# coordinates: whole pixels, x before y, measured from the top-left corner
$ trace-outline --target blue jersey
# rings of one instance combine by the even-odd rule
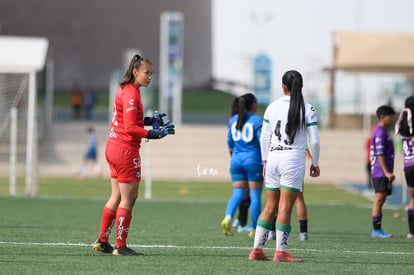
[[[228,136],[227,140],[228,148],[232,150],[232,153],[230,165],[230,171],[232,182],[239,181],[244,181],[263,182],[262,169],[262,162],[260,146],[260,138],[262,126],[262,118],[254,114],[247,114],[246,119],[241,131],[236,129],[238,115],[234,115],[229,121],[228,126]]]
[[[85,158],[89,160],[96,160],[97,156],[97,136],[95,133],[91,133],[88,137],[88,146],[87,151],[85,155]]]
[[[389,172],[393,173],[394,163],[394,147],[393,142],[386,129],[382,125],[378,124],[375,129],[372,135],[370,152],[371,162],[371,174],[373,178],[385,177],[385,175],[380,165],[378,160],[378,156],[383,155],[385,159],[386,165]]]
[[[236,114],[229,120],[228,127],[228,135],[227,140],[228,148],[232,150],[232,157],[252,157],[257,158],[261,160],[260,142],[260,138],[262,126],[262,118],[254,114],[247,114],[245,122],[241,131],[236,129],[238,115]]]

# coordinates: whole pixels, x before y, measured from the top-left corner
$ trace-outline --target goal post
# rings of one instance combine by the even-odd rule
[[[48,46],[48,39],[39,37],[0,36],[0,122],[0,142],[9,142],[10,166],[9,172],[10,184],[10,195],[16,195],[16,166],[18,162],[17,156],[24,151],[25,155],[25,194],[32,197],[37,195],[38,189],[38,175],[37,171],[38,161],[38,135],[37,112],[37,92],[36,73],[43,69],[45,64]],[[8,130],[10,135],[5,135]],[[19,150],[19,146],[23,148]]]
[[[36,76],[34,71],[30,71],[29,76],[28,106],[27,123],[26,150],[26,165],[25,188],[25,192],[27,196],[36,196],[38,191],[38,177],[37,173],[38,151],[38,135],[36,119],[36,104],[37,100],[36,85]]]
[[[18,108],[14,106],[13,105],[10,109],[10,155],[9,159],[10,167],[9,192],[11,196],[16,196],[17,192],[16,191],[16,174],[17,168],[16,170],[17,162],[17,140],[18,118]]]

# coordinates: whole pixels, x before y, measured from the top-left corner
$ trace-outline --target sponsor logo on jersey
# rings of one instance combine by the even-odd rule
[[[134,107],[130,107],[126,109],[126,112],[134,111],[137,110],[137,107],[133,106]]]
[[[110,138],[116,138],[117,136],[116,132],[115,131],[114,127],[111,127],[111,129],[109,135]]]

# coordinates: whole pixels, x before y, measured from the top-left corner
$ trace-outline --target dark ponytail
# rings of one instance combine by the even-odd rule
[[[282,79],[282,84],[286,85],[287,89],[290,93],[290,102],[286,127],[285,131],[288,136],[288,143],[293,144],[296,134],[300,132],[305,126],[305,105],[302,92],[303,80],[301,74],[294,70],[292,70],[285,73]]]
[[[239,97],[235,97],[232,102],[231,109],[231,117],[238,113],[238,103]]]
[[[149,59],[145,58],[143,58],[139,55],[137,54],[135,55],[134,55],[130,62],[130,63],[126,72],[123,80],[120,84],[121,88],[130,83],[133,83],[135,79],[133,72],[134,69],[138,70],[140,67],[142,63],[147,63],[152,64],[152,63]]]
[[[237,110],[238,118],[236,126],[236,129],[240,131],[243,127],[247,117],[248,112],[251,112],[253,108],[255,103],[257,103],[257,99],[256,98],[252,93],[249,93],[238,97],[237,106]]]
[[[238,117],[236,127],[237,130],[241,130],[245,122],[247,114],[246,112],[245,105],[245,99],[241,96],[238,101]]]
[[[414,96],[409,96],[411,97],[406,98],[405,103],[404,105],[406,109],[403,110],[409,109],[409,112],[407,111],[401,113],[399,119],[397,123],[399,126],[399,130],[398,128],[397,134],[408,137],[409,136],[413,136],[413,132],[412,128],[414,124],[414,120],[413,116],[414,112]],[[408,120],[410,119],[411,121]]]

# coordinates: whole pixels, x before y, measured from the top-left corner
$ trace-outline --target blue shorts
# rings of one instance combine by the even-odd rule
[[[257,158],[248,158],[244,159],[236,158],[232,158],[230,162],[230,173],[232,182],[241,181],[259,182],[263,182],[263,167],[262,162],[257,160]]]
[[[85,155],[85,159],[88,160],[96,160],[97,156],[97,152],[96,148],[89,148]]]

